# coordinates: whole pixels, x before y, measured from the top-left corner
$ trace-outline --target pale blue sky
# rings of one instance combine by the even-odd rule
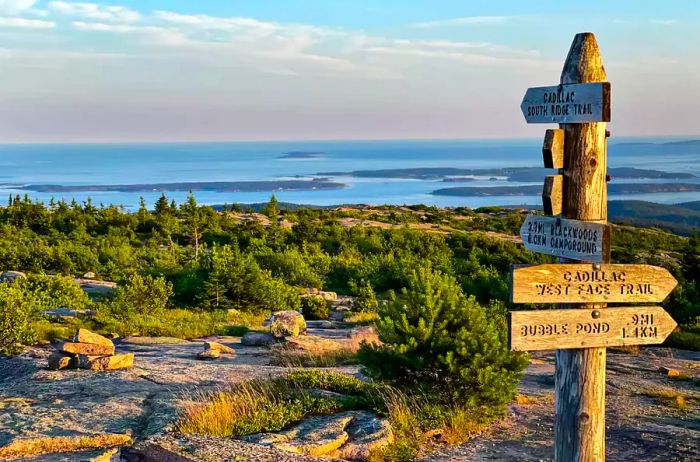
[[[47,142],[423,138],[505,138],[541,136],[543,126],[526,126],[518,108],[526,87],[557,84],[561,66],[575,32],[596,32],[613,90],[612,131],[618,135],[700,135],[700,3],[695,0],[625,1],[305,0],[130,0],[89,3],[36,0],[0,0],[0,142]]]

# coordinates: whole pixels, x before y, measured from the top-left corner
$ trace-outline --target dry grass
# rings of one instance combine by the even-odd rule
[[[282,390],[274,381],[251,381],[238,385],[230,390],[196,395],[184,405],[177,427],[180,432],[188,434],[196,434],[223,437],[233,436],[235,424],[240,421],[254,416],[263,403],[277,403],[281,401]]]
[[[655,399],[660,403],[669,407],[684,411],[688,410],[688,405],[689,397],[677,390],[671,388],[661,387],[657,387],[653,388],[649,388],[641,391],[637,394]]]
[[[554,403],[554,398],[552,395],[536,396],[525,395],[521,394],[517,394],[514,400],[515,404],[522,405],[532,405],[540,403]]]
[[[379,317],[378,313],[374,312],[353,312],[344,317],[343,321],[347,323],[352,324],[363,325],[372,324],[377,321]]]
[[[98,434],[98,435],[64,437],[45,437],[33,439],[26,439],[16,440],[9,444],[0,448],[0,460],[9,460],[43,454],[75,451],[89,449],[106,448],[129,445],[133,441],[129,435],[119,434]]]
[[[271,349],[271,365],[293,368],[306,367],[333,367],[358,363],[356,353],[345,349],[318,353],[300,350]]]
[[[449,445],[454,445],[463,443],[484,431],[488,426],[488,424],[475,417],[473,412],[467,409],[455,409],[443,426],[442,437],[443,441]]]

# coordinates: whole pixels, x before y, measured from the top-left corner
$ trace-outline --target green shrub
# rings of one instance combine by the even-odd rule
[[[306,320],[319,320],[328,319],[330,312],[330,303],[326,300],[319,296],[310,295],[302,298],[301,303],[302,312]]]
[[[14,284],[0,283],[0,354],[10,355],[18,353],[21,349],[21,344],[28,344],[35,341],[36,335],[31,325],[32,314],[35,310],[32,297],[22,288],[21,284]]]
[[[696,351],[700,351],[700,332],[689,330],[682,330],[680,331],[672,332],[664,342],[664,346],[672,347],[682,349]]]
[[[85,321],[86,327],[97,332],[104,333],[116,332],[121,336],[128,336],[134,334],[145,336],[159,336],[189,339],[227,333],[226,318],[225,312],[219,311],[210,312],[181,309],[164,309],[156,314],[149,315],[132,313],[127,318],[121,314],[115,318],[106,311],[99,311],[93,319]]]
[[[377,312],[379,308],[379,303],[372,287],[368,282],[363,280],[357,289],[357,297],[354,301],[353,306],[353,311],[360,312]]]
[[[398,297],[392,294],[390,302],[380,310],[381,319],[376,323],[383,346],[363,345],[358,356],[370,376],[396,384],[413,386],[448,404],[463,404],[472,406],[482,404],[503,405],[512,400],[527,361],[524,355],[511,352],[507,348],[505,320],[501,317],[492,317],[472,298],[465,297],[454,278],[428,268],[422,268],[409,275],[409,287]]]
[[[156,278],[135,274],[130,276],[127,282],[119,285],[116,290],[113,298],[105,304],[110,316],[124,320],[129,320],[139,316],[157,316],[166,308],[169,299],[172,294],[172,285],[162,278]]]
[[[64,276],[56,276],[41,274],[30,274],[26,280],[16,281],[23,286],[21,287],[33,297],[36,309],[41,311],[49,309],[62,308],[68,308],[76,310],[80,310],[88,308],[92,303],[86,292],[72,280],[72,278]]]

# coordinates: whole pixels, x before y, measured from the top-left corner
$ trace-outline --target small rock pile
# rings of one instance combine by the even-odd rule
[[[204,360],[210,360],[217,359],[223,354],[234,356],[236,355],[235,349],[217,342],[209,341],[204,342],[204,350],[197,355],[197,359]]]
[[[115,348],[113,342],[107,338],[84,329],[79,329],[72,342],[61,342],[56,345],[57,351],[50,356],[48,362],[49,368],[54,370],[71,369],[84,369],[97,371],[127,369],[134,366],[134,353],[120,354],[115,354]]]

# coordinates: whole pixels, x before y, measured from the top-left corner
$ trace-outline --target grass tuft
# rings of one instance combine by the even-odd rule
[[[46,437],[31,439],[24,439],[16,440],[7,445],[0,448],[0,460],[9,460],[43,454],[75,451],[89,449],[108,448],[129,445],[133,441],[129,435],[119,434],[99,434],[97,435],[62,437]]]

